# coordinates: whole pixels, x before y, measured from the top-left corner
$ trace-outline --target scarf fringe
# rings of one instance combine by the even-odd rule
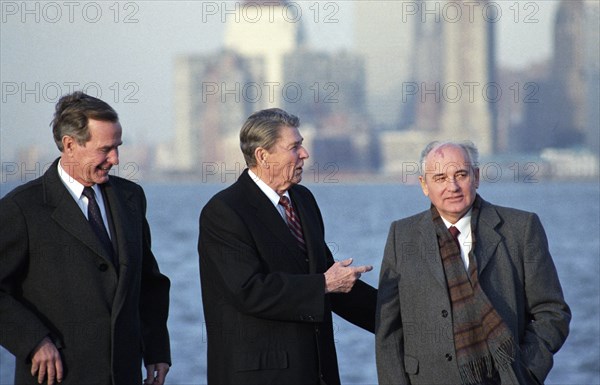
[[[478,384],[482,382],[485,377],[491,377],[493,373],[493,368],[492,359],[490,355],[486,355],[475,360],[471,361],[464,365],[459,368],[461,379],[462,384]]]
[[[494,359],[494,363],[499,371],[506,371],[511,364],[513,363],[515,355],[515,346],[513,338],[509,338],[504,341],[493,351],[492,355]]]
[[[509,338],[501,343],[493,352],[491,355],[489,354],[471,361],[466,364],[459,367],[462,385],[473,385],[482,383],[485,378],[492,378],[494,371],[494,367],[500,372],[507,371],[514,360],[515,346],[512,338]]]

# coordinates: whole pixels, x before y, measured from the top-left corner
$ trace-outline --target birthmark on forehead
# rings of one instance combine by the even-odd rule
[[[434,155],[435,155],[441,158],[445,158],[444,152],[443,150],[445,146],[440,146],[433,151]]]

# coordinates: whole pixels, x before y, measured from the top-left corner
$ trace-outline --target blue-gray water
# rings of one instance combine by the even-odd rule
[[[556,356],[554,367],[547,380],[546,384],[600,384],[600,189],[598,183],[565,182],[521,183],[485,183],[479,190],[483,197],[493,203],[514,207],[538,213],[545,227],[566,298],[573,311],[570,337]],[[198,215],[202,207],[212,195],[227,185],[198,184],[143,184],[148,198],[148,216],[153,234],[153,248],[162,270],[172,279],[170,325],[173,365],[168,377],[168,384],[205,384],[205,364],[206,344],[199,284],[196,244],[198,233]],[[308,185],[315,195],[323,213],[326,224],[326,237],[336,258],[354,257],[356,264],[372,264],[375,270],[362,276],[364,280],[376,286],[384,244],[391,221],[416,213],[429,206],[419,187],[399,184],[336,184],[314,183]],[[373,336],[336,317],[335,323],[338,357],[343,384],[377,384]],[[3,349],[0,353],[0,384],[11,384],[14,358]],[[2,186],[2,194],[6,193],[6,186]]]

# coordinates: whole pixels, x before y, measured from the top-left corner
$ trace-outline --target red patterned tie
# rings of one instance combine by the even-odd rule
[[[300,222],[292,206],[290,200],[285,196],[281,196],[279,204],[285,208],[286,217],[288,226],[292,234],[297,240],[301,249],[306,252],[306,247]]]
[[[452,226],[448,228],[455,242],[459,249],[459,253],[461,249],[460,247],[460,243],[458,239],[460,232],[455,226]]]

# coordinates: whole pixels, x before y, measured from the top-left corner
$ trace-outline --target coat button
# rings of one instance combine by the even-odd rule
[[[448,318],[448,311],[444,309],[444,311],[443,309],[441,313],[442,317],[446,318],[447,316]]]
[[[453,358],[452,355],[447,353],[445,356],[447,360],[448,361],[452,361]]]
[[[104,263],[101,263],[98,267],[100,271],[104,272],[108,270],[108,265]]]

